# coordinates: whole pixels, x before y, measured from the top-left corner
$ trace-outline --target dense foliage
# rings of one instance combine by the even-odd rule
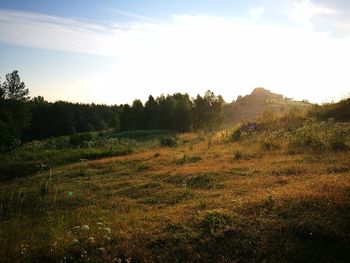
[[[203,97],[199,95],[194,99],[191,99],[188,94],[174,93],[176,94],[164,96],[163,95],[155,99],[151,95],[143,107],[141,100],[135,100],[131,106],[127,105],[120,106],[120,127],[122,130],[145,129],[171,129],[181,131],[189,131],[193,129],[197,129],[210,130],[219,126],[222,120],[222,107],[224,102],[221,96],[216,96],[212,91],[207,91]]]
[[[110,129],[121,130],[162,129],[175,130],[183,132],[195,129],[211,130],[219,125],[222,120],[222,107],[224,102],[221,96],[217,96],[208,90],[203,97],[199,95],[193,100],[186,94],[178,93],[166,96],[162,95],[156,98],[150,95],[148,101],[144,104],[139,100],[135,100],[131,106],[127,104],[118,106],[72,103],[62,101],[48,102],[41,96],[30,99],[28,96],[29,92],[16,70],[6,75],[6,80],[0,87],[0,151],[3,152],[13,148],[21,141],[26,141],[73,134],[83,132],[87,132]]]

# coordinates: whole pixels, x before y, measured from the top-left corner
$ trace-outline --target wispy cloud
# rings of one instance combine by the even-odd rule
[[[332,39],[326,33],[314,32],[310,29],[269,25],[262,25],[258,22],[211,16],[181,15],[174,16],[171,20],[162,22],[138,21],[106,25],[35,13],[5,10],[0,10],[0,41],[12,44],[41,48],[111,56],[116,58],[116,64],[97,76],[90,76],[91,93],[93,98],[98,98],[103,95],[106,100],[123,96],[123,101],[130,101],[136,96],[146,98],[150,93],[157,94],[178,91],[190,91],[192,95],[207,89],[214,89],[226,98],[233,99],[236,95],[246,93],[256,86],[264,86],[288,96],[320,101],[329,96],[329,87],[333,87],[331,92],[347,90],[350,85],[347,69],[350,68],[350,38]],[[113,87],[118,87],[128,92],[121,93]],[[261,14],[262,9],[252,13]],[[319,10],[315,13],[325,13]],[[105,89],[102,93],[101,86]]]
[[[108,55],[111,49],[110,42],[110,37],[111,29],[98,24],[88,23],[81,22],[77,20],[66,18],[46,15],[37,13],[7,10],[0,9],[0,41],[4,43],[40,48],[52,49],[86,53],[90,53],[102,55]]]
[[[142,15],[129,12],[128,12],[121,10],[108,7],[103,7],[103,8],[106,12],[110,12],[115,14],[124,16],[132,18],[139,20],[141,20],[153,22],[158,21],[158,20],[152,17],[144,16]]]
[[[292,19],[304,26],[311,27],[313,26],[312,20],[315,16],[320,15],[333,15],[338,13],[338,11],[320,4],[316,4],[312,2],[309,0],[299,0],[301,1],[294,2],[294,9],[291,14]]]

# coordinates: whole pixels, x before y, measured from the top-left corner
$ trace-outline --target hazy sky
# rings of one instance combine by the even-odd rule
[[[0,74],[3,82],[5,73],[18,69],[32,96],[43,95],[48,101],[67,100],[77,102],[91,102],[112,104],[129,103],[135,98],[146,100],[149,94],[157,96],[163,93],[186,92],[193,96],[208,89],[224,96],[225,101],[231,101],[238,96],[250,93],[254,87],[263,87],[296,99],[307,99],[313,102],[322,102],[350,95],[350,0],[247,0],[243,1],[205,0],[74,0],[47,1],[33,0],[0,0]]]

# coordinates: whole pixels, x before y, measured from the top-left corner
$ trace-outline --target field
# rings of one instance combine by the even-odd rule
[[[232,129],[209,133],[188,133],[180,134],[152,132],[144,136],[139,132],[127,134],[132,143],[131,150],[91,156],[79,159],[82,155],[75,155],[66,163],[54,160],[59,154],[64,154],[63,159],[73,152],[83,152],[96,151],[95,145],[61,150],[49,155],[42,154],[51,165],[42,167],[32,175],[1,182],[0,195],[0,262],[350,262],[350,176],[349,125],[314,121],[304,122],[292,131],[284,127],[288,120],[279,123],[266,121],[262,128],[251,132],[239,131]],[[29,154],[32,145],[26,145],[15,156],[17,162]],[[10,169],[10,159],[3,159],[2,169]]]

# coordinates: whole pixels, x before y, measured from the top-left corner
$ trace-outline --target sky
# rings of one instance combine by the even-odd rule
[[[236,99],[238,95],[247,95],[256,87],[262,87],[298,100],[304,99],[318,103],[334,101],[350,96],[350,0],[212,0],[94,0],[46,0],[0,0],[0,74],[2,82],[7,73],[17,69],[29,90],[32,97],[40,95],[49,101],[64,100],[75,102],[114,104],[130,103],[137,98],[145,102],[150,94],[156,96],[181,92],[195,96],[209,89],[223,96],[228,103]]]

